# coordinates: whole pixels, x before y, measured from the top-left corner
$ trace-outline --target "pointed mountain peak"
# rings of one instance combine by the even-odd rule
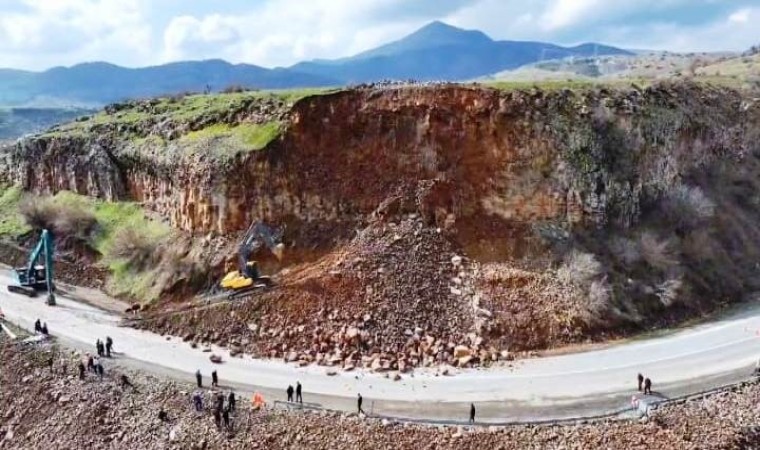
[[[490,38],[482,32],[474,30],[467,30],[450,25],[441,21],[433,21],[404,38],[398,42],[413,41],[418,41],[422,40],[437,45],[456,43],[489,42],[493,42]]]
[[[493,40],[480,31],[464,30],[437,20],[426,25],[409,35],[399,40],[359,54],[345,60],[354,60],[382,56],[390,56],[402,53],[439,47],[458,46],[475,46],[492,44]]]

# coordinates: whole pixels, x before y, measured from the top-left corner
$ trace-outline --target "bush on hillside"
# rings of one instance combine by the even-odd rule
[[[247,92],[253,90],[249,88],[239,84],[233,84],[224,88],[221,92],[225,94],[238,93],[242,93]]]
[[[595,278],[599,276],[602,272],[602,266],[593,254],[572,250],[560,267],[557,274],[560,280],[564,283],[579,286],[586,286]]]
[[[674,254],[671,241],[667,239],[659,239],[653,232],[643,232],[639,238],[639,249],[643,258],[647,263],[651,267],[664,272],[678,264],[678,260]]]
[[[160,260],[161,256],[159,249],[160,243],[156,238],[134,227],[126,227],[118,230],[115,235],[111,246],[108,248],[106,257],[112,260],[121,260],[126,262],[131,269],[138,271],[143,270],[150,266],[154,265]]]
[[[68,204],[57,202],[52,198],[27,198],[20,203],[19,211],[27,224],[34,229],[38,230],[47,229],[53,232],[58,239],[74,238],[81,241],[88,240],[96,227],[97,221],[93,213],[81,205],[76,203]]]
[[[698,187],[679,185],[668,193],[663,203],[663,213],[680,231],[690,231],[701,227],[714,217],[716,206],[714,202],[706,196],[702,190]]]

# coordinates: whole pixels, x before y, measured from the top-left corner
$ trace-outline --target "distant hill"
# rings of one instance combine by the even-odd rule
[[[0,105],[23,105],[53,102],[74,105],[98,106],[106,103],[129,98],[149,97],[186,91],[201,92],[209,88],[213,91],[219,91],[231,85],[240,85],[265,89],[273,89],[338,85],[340,81],[316,75],[300,73],[287,69],[268,69],[252,65],[242,64],[234,65],[221,60],[180,62],[150,67],[132,69],[101,62],[80,64],[69,68],[57,67],[40,73],[9,70],[0,70]]]
[[[91,114],[94,110],[74,108],[0,108],[0,142],[17,138],[27,134],[38,132],[46,129],[58,123],[70,121],[78,117]]]
[[[584,57],[599,55],[633,55],[628,51],[603,45],[590,43],[574,47],[565,47],[541,42],[515,41],[495,41],[480,31],[464,30],[439,22],[433,22],[405,38],[351,57],[330,61],[319,60],[297,64],[289,68],[295,71],[342,80],[348,83],[374,81],[380,79],[466,80],[491,74],[547,59],[559,59],[573,56]]]
[[[288,68],[269,69],[249,64],[233,64],[220,60],[180,62],[150,67],[132,69],[101,62],[79,64],[69,68],[57,67],[40,73],[0,68],[0,105],[22,106],[100,106],[106,103],[130,98],[147,97],[186,91],[220,91],[231,84],[264,89],[275,89],[301,87],[331,86],[388,79],[444,80],[456,81],[472,79],[548,59],[557,59],[572,56],[615,55],[630,55],[626,50],[597,44],[584,44],[573,48],[538,42],[495,41],[480,31],[464,30],[439,22],[434,22],[404,38],[348,58],[303,62]]]

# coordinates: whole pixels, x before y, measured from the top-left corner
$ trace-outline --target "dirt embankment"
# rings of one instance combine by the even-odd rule
[[[24,348],[0,341],[0,356],[4,365],[0,375],[0,449],[66,449],[83,448],[140,449],[319,449],[396,448],[445,449],[576,449],[618,448],[657,450],[753,449],[760,445],[757,404],[760,399],[760,388],[755,384],[709,397],[659,409],[648,422],[612,422],[578,426],[486,428],[469,430],[455,427],[434,428],[389,423],[350,415],[273,411],[253,411],[245,399],[239,398],[237,412],[232,415],[233,433],[223,433],[215,430],[210,397],[206,394],[206,409],[201,413],[194,412],[190,398],[192,386],[136,373],[128,373],[134,388],[120,386],[120,370],[112,369],[107,360],[105,378],[101,381],[91,373],[81,382],[76,374],[77,355],[67,352],[61,353],[56,349]],[[168,413],[169,423],[163,423],[157,418],[160,408]],[[47,360],[54,360],[54,374],[48,369]],[[61,373],[63,360],[68,368],[66,374]]]
[[[50,136],[24,141],[4,153],[3,179],[42,193],[66,188],[103,197],[136,199],[188,233],[235,235],[254,219],[285,228],[286,258],[281,266],[267,262],[266,272],[281,270],[275,290],[236,303],[147,320],[143,328],[229,345],[254,354],[349,368],[359,365],[384,370],[434,364],[482,365],[510,357],[510,352],[541,349],[705,314],[758,289],[756,262],[760,256],[760,236],[750,224],[760,221],[760,203],[755,201],[760,165],[760,107],[741,91],[682,82],[641,88],[503,92],[479,87],[449,86],[351,90],[299,100],[288,113],[281,136],[261,150],[217,159],[215,154],[183,153],[173,144],[152,145],[151,136],[185,142],[154,121],[132,123],[126,135],[114,127],[96,135]],[[222,272],[225,256],[205,249],[198,238],[192,267],[209,267],[209,280]],[[246,121],[246,115],[229,113],[226,120]],[[190,293],[179,284],[172,285],[177,292]]]

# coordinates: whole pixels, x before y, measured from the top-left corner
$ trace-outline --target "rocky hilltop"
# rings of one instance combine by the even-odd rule
[[[150,100],[111,105],[104,112],[0,149],[0,181],[40,195],[66,190],[111,201],[137,201],[193,240],[183,257],[193,256],[211,281],[220,275],[235,249],[217,243],[219,239],[231,242],[255,219],[285,229],[286,261],[266,268],[277,275],[277,288],[247,300],[165,315],[168,305],[159,301],[141,326],[194,340],[219,342],[255,354],[348,368],[366,366],[381,371],[444,363],[470,367],[510,358],[513,351],[533,350],[657,326],[715,310],[722,304],[739,301],[757,289],[756,263],[760,258],[758,179],[760,172],[760,107],[748,93],[704,84],[680,83],[648,86],[505,90],[460,85],[368,87],[331,92],[283,93],[241,93]]]

